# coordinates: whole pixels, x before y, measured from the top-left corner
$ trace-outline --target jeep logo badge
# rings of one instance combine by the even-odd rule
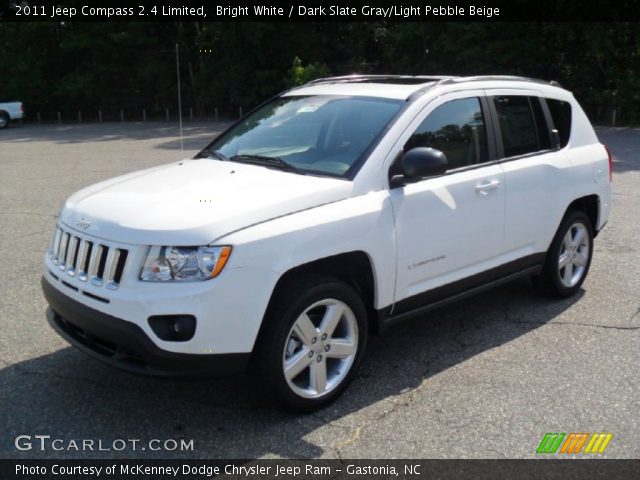
[[[91,224],[91,222],[82,218],[75,224],[79,227],[85,230],[89,228]]]

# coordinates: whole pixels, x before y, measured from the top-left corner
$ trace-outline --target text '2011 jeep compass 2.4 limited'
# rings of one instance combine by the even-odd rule
[[[195,158],[122,176],[83,189],[66,200],[45,261],[44,292],[49,304],[48,319],[55,330],[76,347],[110,364],[136,372],[158,375],[202,374],[240,371],[250,365],[278,400],[295,409],[313,409],[337,397],[351,381],[361,361],[369,333],[389,323],[521,275],[531,276],[538,287],[561,297],[577,292],[589,271],[594,238],[608,220],[611,198],[611,159],[573,95],[553,84],[516,77],[425,77],[351,76],[318,80],[286,92],[259,107],[215,139]]]

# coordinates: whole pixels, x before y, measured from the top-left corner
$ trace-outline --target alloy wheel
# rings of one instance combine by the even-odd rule
[[[313,304],[297,317],[287,337],[284,348],[282,366],[285,378],[290,388],[298,395],[305,398],[318,398],[327,394],[337,387],[345,378],[353,365],[358,349],[358,327],[355,315],[348,305],[336,299],[324,299]]]
[[[568,288],[575,286],[582,278],[585,272],[589,257],[590,244],[587,229],[582,223],[575,222],[567,231],[563,239],[560,249],[560,254],[558,260],[558,270],[562,284]]]

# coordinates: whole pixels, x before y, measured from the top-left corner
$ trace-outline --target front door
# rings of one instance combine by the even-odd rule
[[[499,265],[504,247],[505,188],[503,170],[494,157],[494,149],[490,147],[483,96],[481,91],[472,92],[466,91],[442,97],[427,105],[400,141],[404,151],[417,147],[431,147],[443,151],[448,158],[448,169],[445,174],[390,190],[396,224],[397,258],[396,303],[393,312],[398,314],[416,307],[425,299],[424,292],[449,284]]]

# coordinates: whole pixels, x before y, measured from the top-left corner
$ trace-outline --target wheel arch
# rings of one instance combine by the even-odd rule
[[[304,275],[326,275],[340,280],[353,287],[361,297],[367,312],[367,322],[371,333],[378,333],[378,324],[375,320],[376,318],[374,305],[376,288],[376,283],[372,259],[367,253],[361,250],[356,250],[321,258],[301,264],[291,268],[282,274],[276,283],[269,300],[261,326],[256,339],[257,346],[265,326],[264,318],[266,318],[278,297],[278,293],[287,287],[287,285]]]
[[[600,216],[600,197],[596,194],[593,194],[574,199],[567,208],[563,217],[563,220],[569,212],[576,210],[584,212],[589,219],[592,225],[594,239],[597,235]]]
[[[11,115],[5,110],[0,109],[0,116],[2,116],[6,117],[6,124],[2,127],[0,128],[4,128],[8,127],[11,122]]]

